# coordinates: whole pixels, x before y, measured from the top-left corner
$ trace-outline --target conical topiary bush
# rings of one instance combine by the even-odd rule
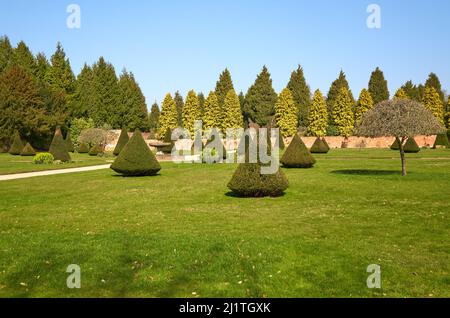
[[[290,144],[283,155],[280,161],[285,167],[292,168],[310,168],[314,165],[316,161],[299,136],[295,134]]]
[[[240,140],[245,143],[245,156],[246,158],[245,163],[240,163],[233,175],[227,186],[236,196],[245,197],[258,197],[271,196],[273,197],[282,195],[289,185],[288,180],[282,170],[278,168],[276,173],[272,174],[262,174],[261,169],[262,165],[258,159],[256,163],[249,163],[249,149],[248,144],[253,139],[247,137]]]
[[[443,134],[438,134],[436,138],[435,142],[433,146],[433,149],[440,148],[450,148],[449,139],[448,141],[447,134],[445,133]]]
[[[88,153],[91,156],[97,156],[103,153],[103,149],[101,145],[95,145],[91,147]]]
[[[129,140],[129,138],[128,133],[126,129],[122,129],[121,133],[118,140],[117,144],[113,152],[114,155],[119,155],[121,151],[127,143]]]
[[[112,165],[111,164],[111,169],[125,176],[149,176],[157,174],[161,170],[161,166],[145,142],[140,131],[136,130],[134,134],[122,150]]]
[[[408,138],[404,146],[404,152],[407,153],[417,153],[421,150],[420,149],[416,142],[414,138]]]
[[[400,148],[399,144],[396,138],[393,143],[390,147],[391,150],[396,150],[397,152]]]
[[[67,151],[70,152],[74,153],[75,149],[73,143],[71,139],[71,136],[70,131],[68,131],[66,137],[65,142],[67,147]]]
[[[67,162],[71,160],[71,158],[69,152],[68,152],[66,143],[62,135],[60,128],[58,127],[55,132],[49,151],[53,156],[55,160],[58,160],[63,162]]]
[[[331,149],[329,145],[324,137],[321,138],[323,143],[328,150],[329,151]]]
[[[81,154],[85,153],[89,153],[89,151],[90,149],[86,143],[82,142],[81,144],[80,142],[77,152]]]
[[[24,147],[24,145],[21,139],[20,135],[18,131],[16,131],[14,137],[12,144],[9,150],[9,154],[14,155],[20,155],[21,152]]]
[[[34,149],[29,142],[28,142],[22,150],[20,154],[22,156],[34,156],[36,153]]]
[[[315,141],[310,149],[310,152],[313,153],[320,153],[318,154],[328,153],[329,149],[327,146],[319,136]]]

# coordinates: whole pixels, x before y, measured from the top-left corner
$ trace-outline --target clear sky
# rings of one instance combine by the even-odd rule
[[[0,34],[6,34],[14,44],[23,39],[34,53],[42,51],[49,57],[54,51],[57,41],[61,42],[70,60],[74,72],[78,74],[84,62],[94,63],[101,55],[114,64],[118,74],[124,66],[134,73],[150,105],[155,99],[160,103],[166,93],[178,90],[185,96],[190,89],[207,93],[214,87],[219,74],[226,66],[230,69],[236,90],[246,92],[265,63],[271,73],[275,90],[279,92],[286,85],[291,73],[300,63],[303,67],[307,81],[313,90],[320,88],[325,94],[342,67],[346,74],[355,97],[368,82],[371,71],[378,66],[384,71],[391,93],[407,80],[423,83],[431,71],[437,73],[445,89],[450,92],[450,0],[373,0],[369,1],[359,0],[230,0],[226,1],[204,0],[165,0],[155,1],[133,0],[112,1],[100,0],[1,0]],[[67,7],[72,2],[81,7],[81,29],[70,29],[66,27]],[[374,3],[381,7],[381,29],[367,28],[367,6]]]

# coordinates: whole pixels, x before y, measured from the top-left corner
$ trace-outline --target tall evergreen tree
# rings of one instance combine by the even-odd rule
[[[233,129],[242,128],[243,126],[243,120],[239,98],[234,89],[228,90],[228,92],[224,101],[224,108],[226,112],[225,120],[223,121],[222,126],[223,131],[229,128]]]
[[[157,130],[159,127],[160,110],[158,105],[155,100],[155,103],[152,105],[151,110],[149,116],[149,126],[150,130]]]
[[[314,94],[313,100],[310,108],[309,115],[309,120],[308,133],[313,136],[325,136],[328,125],[328,114],[327,105],[321,92],[318,88]]]
[[[191,137],[194,137],[194,124],[195,120],[201,120],[201,111],[197,95],[194,90],[188,92],[183,110],[183,127],[189,131]]]
[[[396,92],[394,96],[395,99],[409,99],[409,98],[405,91],[401,88],[399,88]]]
[[[438,77],[435,73],[430,73],[428,78],[425,84],[425,87],[433,87],[438,93],[440,97],[442,103],[445,103],[445,95],[442,89],[440,81]]]
[[[42,53],[38,53],[36,57],[36,74],[35,74],[37,78],[40,83],[45,83],[46,80],[50,69],[50,64],[47,59],[45,55]]]
[[[369,92],[373,100],[374,104],[375,105],[385,100],[388,100],[390,95],[389,92],[387,82],[384,77],[384,75],[382,71],[377,67],[375,71],[371,73],[371,77],[369,81]]]
[[[85,64],[77,78],[76,83],[76,87],[75,92],[71,101],[71,109],[74,118],[82,118],[95,117],[95,113],[97,109],[95,108],[96,104],[94,86],[94,77],[92,68]]]
[[[227,68],[220,74],[219,79],[216,83],[215,92],[220,106],[223,107],[224,102],[227,94],[230,90],[234,90],[233,81],[232,83],[231,75],[228,69]]]
[[[374,105],[373,100],[370,94],[366,89],[362,89],[358,100],[355,107],[355,124],[358,125],[362,119],[364,114],[369,110],[373,108]]]
[[[20,66],[23,69],[27,71],[34,77],[36,74],[37,68],[36,61],[31,51],[26,44],[22,41],[20,41],[14,50],[13,59],[13,64]]]
[[[421,102],[420,90],[416,85],[415,86],[411,80],[410,80],[406,82],[401,88],[405,93],[407,97],[413,100]]]
[[[275,106],[277,99],[277,95],[272,86],[272,80],[266,66],[264,66],[261,72],[257,77],[253,85],[249,89],[245,97],[245,103],[244,110],[247,117],[254,122],[261,126],[266,126],[270,123],[275,113]]]
[[[294,101],[290,88],[283,89],[278,98],[275,107],[275,117],[278,128],[279,127],[281,135],[284,137],[290,137],[294,135],[297,131],[298,121],[298,110],[297,106]]]
[[[291,76],[289,81],[287,87],[291,92],[297,109],[298,119],[299,126],[303,126],[304,127],[308,126],[308,114],[310,106],[311,100],[310,102],[311,94],[310,87],[307,85],[302,67],[299,65],[297,69],[291,73]]]
[[[203,119],[205,108],[205,98],[203,93],[201,92],[200,92],[197,97],[198,98],[201,115],[202,120]]]
[[[221,109],[219,105],[216,93],[213,91],[211,91],[208,96],[205,102],[205,108],[203,120],[203,125],[205,129],[209,129],[214,128],[220,129],[221,125]]]
[[[176,91],[174,97],[174,101],[176,106],[177,114],[177,119],[178,127],[183,127],[182,115],[183,113],[184,103],[182,95],[178,92],[180,91]]]
[[[178,120],[177,111],[176,107],[175,102],[170,94],[171,93],[166,94],[166,95],[162,105],[161,113],[159,119],[159,137],[162,138],[166,135],[166,132],[178,127]]]
[[[353,103],[350,96],[349,91],[344,87],[342,87],[334,105],[333,112],[333,119],[336,126],[340,134],[341,135],[347,137],[351,135],[353,131],[354,125],[354,118],[352,109]]]
[[[341,70],[339,75],[337,79],[332,83],[329,91],[327,97],[327,104],[329,119],[329,124],[333,124],[333,113],[334,105],[338,96],[340,92],[343,87],[348,91],[350,98],[353,104],[354,104],[354,98],[349,86],[345,73]]]
[[[14,51],[13,47],[12,47],[9,39],[7,36],[4,36],[0,37],[0,73],[2,73],[12,62]]]
[[[441,100],[438,92],[434,87],[426,86],[425,89],[424,96],[422,102],[425,107],[430,110],[442,125],[444,124],[444,105]]]
[[[242,115],[244,120],[244,128],[248,127],[248,119],[246,115],[246,113],[244,109],[245,105],[245,96],[243,92],[241,91],[238,96],[240,102],[241,110]]]
[[[58,43],[55,53],[51,56],[51,67],[47,75],[47,80],[49,84],[53,87],[63,90],[66,94],[70,95],[74,93],[75,87],[75,77],[72,71],[69,60],[66,56],[64,51],[60,43]]]
[[[119,117],[114,120],[114,127],[117,128],[120,126],[125,127],[133,131],[137,129],[144,131],[148,129],[148,111],[144,95],[134,77],[133,73],[123,70],[119,80],[119,99],[118,104],[121,108],[121,113]]]

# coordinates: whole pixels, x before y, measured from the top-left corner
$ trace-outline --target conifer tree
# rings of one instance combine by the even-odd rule
[[[75,91],[73,97],[71,101],[71,106],[73,117],[78,118],[86,118],[90,117],[92,118],[96,116],[96,106],[93,76],[93,69],[86,64],[85,63],[82,69],[76,80],[76,85]]]
[[[225,118],[222,124],[223,131],[229,128],[233,129],[242,128],[243,126],[243,120],[239,98],[233,88],[227,92],[224,102]]]
[[[345,87],[349,93],[351,101],[354,105],[354,98],[349,86],[345,73],[341,70],[338,78],[332,83],[329,91],[327,97],[327,104],[329,120],[329,124],[333,124],[333,113],[334,105],[342,87]]]
[[[328,126],[328,112],[326,103],[320,90],[318,88],[314,94],[313,100],[310,108],[309,115],[309,120],[308,133],[312,136],[326,136],[326,130]]]
[[[35,58],[34,57],[32,53],[26,44],[22,41],[20,41],[15,49],[14,48],[14,53],[12,58],[13,60],[12,64],[19,66],[26,71],[33,77],[36,76],[37,67]]]
[[[67,162],[71,160],[70,154],[69,153],[67,149],[67,145],[65,141],[61,132],[61,129],[58,127],[55,132],[49,151],[53,156],[55,160],[59,160],[63,162]]]
[[[66,94],[71,95],[75,90],[75,77],[72,71],[69,60],[66,56],[64,51],[60,43],[58,43],[55,53],[51,56],[51,66],[47,74],[47,81],[52,87],[63,90]]]
[[[182,117],[184,105],[183,97],[182,96],[179,92],[180,91],[176,91],[174,96],[174,100],[177,112],[177,121],[178,127],[183,127],[183,122]]]
[[[244,110],[247,117],[248,118],[260,126],[265,126],[270,123],[275,112],[275,106],[277,99],[277,95],[272,86],[272,82],[270,75],[265,65],[261,72],[257,77],[253,85],[249,89],[245,97],[245,103]]]
[[[362,89],[358,100],[355,107],[355,124],[358,125],[361,120],[363,116],[368,110],[372,109],[374,105],[373,100],[370,94],[366,89]]]
[[[14,51],[9,39],[7,36],[4,36],[0,37],[0,73],[2,73],[12,62]]]
[[[119,104],[121,108],[121,113],[119,118],[115,119],[114,124],[115,127],[120,126],[126,127],[131,130],[139,129],[144,130],[148,129],[148,112],[145,98],[139,86],[134,77],[133,73],[124,70],[121,75],[119,81]]]
[[[128,132],[126,129],[122,129],[117,143],[115,148],[113,152],[114,155],[119,155],[122,150],[128,142],[129,140]]]
[[[410,80],[406,82],[401,88],[405,93],[408,98],[419,102],[422,100],[421,93],[422,88],[417,86],[413,84],[411,80]]]
[[[352,108],[353,104],[348,90],[344,87],[342,87],[334,105],[333,112],[333,120],[340,134],[341,135],[347,137],[351,135],[353,131],[354,125],[354,118]]]
[[[158,130],[159,126],[160,110],[158,105],[156,102],[152,105],[151,110],[149,116],[149,128],[152,130]]]
[[[205,109],[205,98],[203,93],[201,92],[200,92],[197,97],[199,102],[199,106],[201,115],[202,120],[204,115]]]
[[[383,72],[377,67],[375,71],[371,73],[371,77],[369,81],[369,88],[368,90],[373,100],[374,105],[378,104],[378,103],[389,99],[389,92],[387,84],[387,81],[385,80]]]
[[[408,99],[408,96],[405,91],[401,88],[399,88],[395,94],[394,98],[397,99]]]
[[[310,87],[307,85],[302,67],[299,65],[297,69],[291,73],[291,76],[289,81],[287,87],[291,92],[297,109],[298,118],[298,122],[299,126],[308,127],[308,115],[311,102],[310,99],[311,94]]]
[[[290,88],[285,88],[280,94],[276,103],[275,108],[275,117],[278,128],[279,127],[281,135],[284,137],[292,136],[297,132],[298,120],[298,109],[295,103]]]
[[[38,53],[36,57],[36,76],[37,80],[41,83],[45,83],[46,80],[51,66],[46,57],[43,53]]]
[[[433,87],[427,86],[429,87],[425,87],[424,97],[423,98],[422,102],[424,106],[428,109],[429,109],[442,125],[444,124],[444,106],[436,89]]]
[[[194,122],[201,119],[201,112],[199,102],[197,96],[197,95],[194,90],[192,90],[188,92],[183,110],[183,127],[188,130],[191,136],[193,137],[194,135]]]
[[[169,92],[166,95],[162,105],[162,108],[159,120],[159,137],[162,138],[164,137],[167,131],[174,129],[178,127],[178,118],[176,106],[172,97]]]
[[[203,126],[205,129],[220,128],[221,124],[221,109],[218,102],[217,96],[214,91],[211,91],[208,96],[205,102],[205,109],[203,121],[204,121]]]
[[[425,87],[429,87],[436,88],[434,89],[438,92],[441,102],[444,103],[445,103],[445,96],[443,91],[442,90],[441,83],[438,77],[435,73],[430,73],[428,78],[425,84]]]
[[[215,91],[219,104],[220,107],[223,108],[224,102],[227,94],[230,90],[234,90],[233,81],[232,83],[231,75],[228,69],[226,68],[220,75],[219,79],[216,83]]]

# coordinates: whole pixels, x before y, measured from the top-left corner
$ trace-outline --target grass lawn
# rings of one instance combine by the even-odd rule
[[[19,173],[40,171],[45,170],[53,170],[60,169],[81,167],[88,166],[105,164],[114,159],[115,158],[103,158],[95,156],[90,156],[86,154],[71,153],[72,163],[46,165],[42,165],[32,164],[33,157],[14,156],[7,153],[0,153],[0,175],[12,174]]]
[[[230,197],[226,185],[237,165],[199,165],[163,163],[160,175],[155,177],[123,178],[108,170],[0,182],[0,297],[88,297],[95,296],[118,297],[324,297],[450,297],[450,150],[423,150],[418,154],[408,155],[408,177],[401,177],[399,153],[388,150],[343,150],[333,150],[327,155],[316,155],[317,163],[314,168],[284,170],[291,184],[284,197],[272,198],[246,199]],[[382,289],[375,290],[366,288],[366,269],[369,264],[381,265]],[[68,264],[79,264],[81,268],[81,289],[67,289],[66,284]],[[5,172],[24,168],[21,163],[7,164],[2,154],[0,171]]]

